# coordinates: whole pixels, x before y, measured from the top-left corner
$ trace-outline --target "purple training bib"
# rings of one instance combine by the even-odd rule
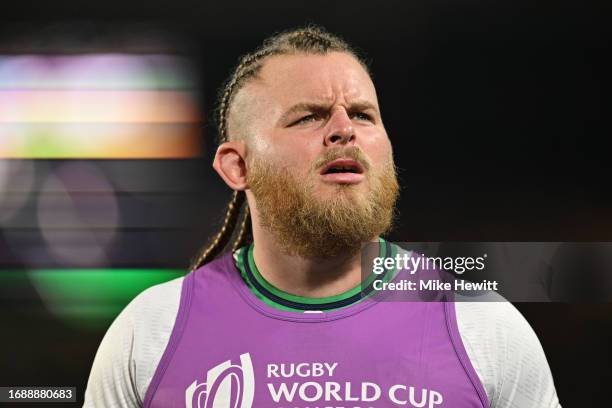
[[[167,346],[147,391],[143,406],[155,408],[341,408],[424,407],[481,408],[490,407],[485,391],[465,351],[458,331],[454,302],[378,302],[367,299],[342,309],[328,312],[295,312],[279,310],[267,305],[254,295],[242,279],[230,253],[188,274],[184,279],[177,318]]]

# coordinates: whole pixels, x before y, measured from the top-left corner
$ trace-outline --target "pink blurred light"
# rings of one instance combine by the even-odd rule
[[[113,187],[102,172],[90,162],[67,162],[60,167],[47,179],[39,197],[38,206],[38,219],[41,232],[48,246],[49,252],[59,261],[80,266],[101,266],[107,264],[107,251],[116,236],[120,221],[119,207],[115,196]],[[86,191],[97,194],[78,194],[77,191]]]

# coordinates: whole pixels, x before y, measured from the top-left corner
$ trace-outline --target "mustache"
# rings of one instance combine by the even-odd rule
[[[316,159],[312,166],[311,170],[315,171],[335,160],[342,158],[349,158],[354,160],[360,164],[365,170],[370,170],[371,165],[369,160],[365,154],[361,150],[361,149],[355,146],[332,148]]]

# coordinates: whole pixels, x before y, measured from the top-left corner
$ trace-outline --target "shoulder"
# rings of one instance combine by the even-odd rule
[[[459,331],[467,353],[486,390],[491,406],[495,408],[536,408],[557,408],[559,404],[548,362],[537,336],[527,321],[511,303],[495,292],[488,292],[479,297],[478,301],[458,301],[455,305]]]
[[[179,306],[182,286],[185,277],[180,277],[169,281],[149,287],[136,296],[127,307],[132,315],[137,314],[142,323],[147,325],[156,324],[159,320],[160,316],[155,314],[160,313],[164,316],[177,311]]]
[[[143,399],[149,384],[154,374],[168,343],[179,310],[182,286],[184,278],[180,277],[164,283],[152,286],[139,294],[133,301],[131,313],[133,318],[134,347],[133,355],[137,368],[135,382],[140,395]]]
[[[182,285],[184,278],[180,277],[164,283],[155,285],[143,291],[132,300],[116,318],[106,333],[97,351],[88,382],[85,397],[85,407],[113,407],[142,405],[147,389],[164,352],[173,329],[180,303]]]

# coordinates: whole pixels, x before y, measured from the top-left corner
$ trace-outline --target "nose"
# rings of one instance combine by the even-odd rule
[[[333,112],[328,124],[328,131],[325,136],[324,143],[326,146],[343,145],[355,142],[355,133],[352,122],[345,109],[339,108]]]

